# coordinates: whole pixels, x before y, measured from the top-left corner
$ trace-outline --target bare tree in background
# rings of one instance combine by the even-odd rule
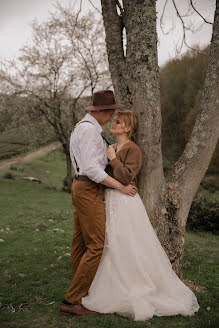
[[[19,93],[17,94],[10,82],[9,84],[10,77],[6,77],[6,73],[1,72],[0,77],[0,88],[1,92],[0,97],[0,133],[8,133],[10,134],[12,130],[16,130],[16,134],[23,137],[21,139],[17,137],[12,138],[13,144],[20,144],[22,139],[26,140],[25,141],[26,148],[31,149],[37,146],[41,146],[47,143],[54,141],[55,137],[53,129],[46,121],[45,117],[35,108],[36,102],[31,97],[25,96],[20,96]],[[8,142],[10,145],[10,140]]]
[[[200,51],[200,48],[196,46],[192,46],[188,41],[188,33],[194,33],[198,31],[202,28],[203,24],[207,24],[212,25],[213,23],[206,19],[196,7],[195,1],[193,0],[182,1],[180,4],[184,6],[184,11],[180,8],[179,4],[176,0],[165,0],[161,14],[160,19],[160,29],[165,36],[175,29],[175,25],[173,21],[171,28],[170,26],[166,31],[164,19],[165,18],[168,5],[172,6],[172,10],[175,15],[180,23],[181,29],[181,33],[179,33],[179,38],[177,43],[175,47],[176,57],[181,53],[183,46],[189,49],[196,51]],[[194,24],[193,20],[194,14],[198,15],[200,21],[198,25]]]
[[[0,123],[0,133],[1,133],[7,130],[10,125],[11,121],[11,114],[8,109],[6,105],[7,101],[7,99],[5,95],[4,94],[0,94],[0,118],[1,116]]]
[[[184,235],[188,213],[193,199],[199,185],[208,167],[218,139],[219,129],[218,97],[219,35],[219,4],[217,0],[214,22],[206,79],[200,107],[192,133],[183,153],[175,164],[167,179],[164,178],[163,169],[161,143],[161,119],[159,73],[157,55],[156,10],[156,1],[146,0],[101,0],[104,23],[109,64],[113,83],[118,101],[125,104],[136,112],[139,119],[138,143],[143,153],[143,165],[139,181],[140,192],[152,223],[176,273],[181,276],[181,268],[184,246]],[[127,43],[125,52],[123,38],[125,32]]]
[[[83,96],[91,96],[93,91],[97,87],[106,88],[110,83],[110,78],[107,68],[103,32],[103,28],[100,22],[97,22],[91,13],[79,19],[77,15],[73,14],[70,10],[66,9],[60,5],[57,5],[57,11],[50,15],[49,19],[44,23],[40,24],[35,21],[32,26],[33,35],[32,44],[22,48],[20,56],[17,63],[11,62],[9,67],[5,68],[1,75],[7,82],[11,89],[11,93],[15,93],[31,99],[32,105],[29,111],[33,110],[45,119],[47,123],[49,134],[53,130],[55,137],[61,144],[66,157],[67,171],[67,180],[68,190],[71,191],[72,177],[72,170],[69,149],[69,142],[71,131],[78,120],[79,104],[79,99]]]

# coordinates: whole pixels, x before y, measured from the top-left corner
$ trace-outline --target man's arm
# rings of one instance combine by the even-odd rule
[[[102,184],[108,187],[113,188],[118,190],[124,194],[131,196],[135,196],[138,191],[136,187],[135,186],[130,184],[126,186],[125,186],[118,181],[109,176],[107,176],[104,180],[100,182]]]
[[[132,185],[125,186],[118,181],[109,176],[105,171],[100,168],[96,159],[96,154],[98,145],[96,141],[99,136],[96,132],[95,128],[90,124],[85,127],[85,122],[82,128],[81,126],[80,135],[80,145],[83,146],[83,150],[81,150],[81,159],[84,164],[83,170],[85,175],[87,175],[92,181],[106,185],[108,187],[114,188],[127,195],[134,196],[137,192],[137,188]]]
[[[94,182],[99,183],[105,179],[108,175],[100,165],[97,158],[97,153],[99,153],[99,149],[102,141],[102,138],[100,134],[93,125],[94,124],[85,123],[81,125],[80,130],[78,133],[78,146],[80,150],[80,160],[82,164],[83,164],[81,168],[84,174]],[[79,165],[80,167],[80,162]]]

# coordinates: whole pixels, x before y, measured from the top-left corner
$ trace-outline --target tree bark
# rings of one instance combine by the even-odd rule
[[[156,15],[155,3],[148,0],[141,1],[135,0],[129,0],[123,1],[124,5],[124,12],[122,18],[117,15],[116,0],[102,0],[102,11],[106,33],[106,38],[108,57],[110,69],[114,86],[118,100],[123,103],[129,103],[139,118],[138,143],[142,150],[143,154],[143,164],[139,181],[139,186],[144,203],[146,204],[149,215],[153,218],[153,214],[156,209],[156,205],[159,199],[159,194],[164,182],[161,146],[161,121],[159,75],[157,56]],[[124,55],[123,45],[122,41],[121,20],[124,25],[127,37],[127,43],[126,58]]]
[[[127,79],[128,79],[126,69],[125,56],[123,42],[123,30],[124,26],[123,17],[117,14],[116,4],[116,0],[101,0],[103,20],[104,20],[104,26],[106,33],[106,42],[109,65],[112,80],[115,91],[115,95],[118,100],[128,108],[132,107],[130,91],[128,86]]]
[[[125,25],[127,37],[127,50],[126,63],[128,75],[128,83],[132,101],[133,109],[137,115],[139,120],[138,135],[138,142],[143,154],[143,163],[141,173],[139,179],[139,185],[141,197],[146,205],[148,213],[152,220],[156,211],[156,207],[160,200],[160,191],[164,183],[161,143],[161,118],[160,95],[159,74],[157,54],[156,16],[155,2],[148,0],[141,1],[137,0],[124,0],[125,21]]]
[[[218,56],[219,52],[218,45],[218,1],[215,16],[215,20],[210,51],[207,75],[200,110],[190,139],[182,155],[177,162],[167,181],[165,181],[163,174],[161,143],[161,120],[159,74],[157,56],[156,10],[155,1],[147,0],[123,0],[124,6],[121,19],[116,12],[116,0],[101,0],[106,37],[109,64],[112,76],[113,84],[119,101],[124,102],[125,96],[139,118],[138,143],[143,153],[143,164],[139,181],[140,193],[153,226],[169,258],[176,273],[180,276],[184,245],[184,236],[187,217],[195,193],[208,167],[218,139],[218,114],[217,110],[218,104]],[[120,20],[125,26],[127,37],[126,59],[122,48]]]

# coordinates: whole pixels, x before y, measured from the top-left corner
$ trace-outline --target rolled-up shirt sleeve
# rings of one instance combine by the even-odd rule
[[[81,160],[83,164],[83,174],[87,176],[93,181],[97,183],[99,183],[103,181],[108,175],[101,167],[97,159],[97,154],[101,151],[102,151],[99,146],[101,141],[102,142],[103,142],[100,134],[90,123],[88,127],[88,125],[81,128],[79,139],[79,144],[80,154]]]

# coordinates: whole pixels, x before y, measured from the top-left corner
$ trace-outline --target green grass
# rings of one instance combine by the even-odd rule
[[[4,159],[12,157],[27,151],[28,147],[28,145],[27,140],[26,140],[24,135],[17,129],[12,129],[0,134],[0,159]]]
[[[65,164],[61,151],[57,150],[20,167],[16,170],[11,171],[17,176],[17,180],[8,180],[1,178],[5,171],[0,171],[0,238],[4,239],[4,243],[0,243],[0,267],[1,273],[0,296],[1,307],[0,312],[0,328],[86,328],[133,328],[142,327],[161,328],[165,327],[170,328],[184,327],[189,328],[201,328],[216,327],[216,305],[217,293],[216,286],[218,279],[216,272],[218,257],[217,251],[219,242],[218,237],[208,233],[186,233],[186,241],[183,271],[185,279],[190,279],[207,289],[195,291],[201,308],[194,317],[184,317],[180,316],[155,318],[147,322],[135,322],[115,314],[78,317],[67,317],[59,315],[59,307],[71,280],[70,250],[72,237],[73,221],[73,210],[71,202],[71,195],[60,191],[65,171]],[[42,184],[21,180],[22,175],[31,175],[36,176],[42,180]],[[53,232],[54,227],[64,231]]]
[[[11,166],[11,169],[5,169],[1,171],[2,177],[6,173],[10,173],[14,176],[16,180],[22,179],[22,177],[34,177],[40,180],[44,184],[45,188],[61,190],[63,186],[63,180],[66,174],[65,157],[61,150],[59,149],[55,151],[52,151],[45,156],[45,155],[35,159],[27,163],[23,164],[18,163]]]

